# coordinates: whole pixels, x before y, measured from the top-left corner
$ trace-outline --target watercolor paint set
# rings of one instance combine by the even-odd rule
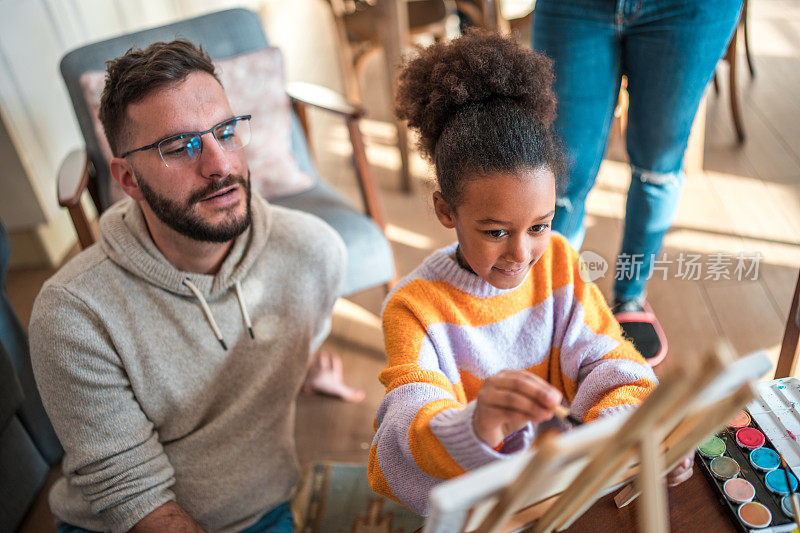
[[[739,531],[749,533],[754,531],[776,533],[790,532],[797,528],[787,486],[791,484],[792,493],[798,490],[798,473],[800,469],[800,419],[800,379],[786,378],[757,384],[757,397],[732,419],[722,431],[704,441],[697,450],[698,463],[711,484],[720,493],[720,500],[728,510]],[[789,470],[781,468],[781,455],[787,463]]]

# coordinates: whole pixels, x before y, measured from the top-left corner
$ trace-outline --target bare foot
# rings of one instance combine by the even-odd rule
[[[347,402],[357,403],[363,400],[365,396],[365,391],[350,387],[344,383],[342,361],[340,356],[320,350],[315,353],[302,387],[303,393],[315,393],[339,398]]]
[[[667,483],[669,487],[675,486],[689,479],[693,473],[693,467],[694,461],[692,455],[689,455],[682,460],[671,472],[667,474]]]

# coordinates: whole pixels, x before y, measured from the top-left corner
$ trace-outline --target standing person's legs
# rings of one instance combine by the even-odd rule
[[[644,301],[645,289],[656,256],[660,250],[665,233],[671,226],[678,203],[684,176],[682,165],[692,123],[705,89],[735,27],[740,7],[740,0],[721,0],[717,2],[699,2],[683,0],[648,0],[621,9],[620,26],[623,30],[622,51],[623,72],[628,78],[629,103],[626,142],[632,170],[631,184],[628,192],[622,248],[617,259],[615,282],[615,315],[625,333],[651,365],[656,365],[667,355],[667,340],[654,314]]]
[[[560,191],[552,228],[565,236],[576,250],[580,248],[585,232],[584,225],[585,199],[593,184],[605,151],[608,133],[617,99],[620,81],[620,52],[618,36],[614,28],[614,4],[589,0],[538,0],[533,19],[532,46],[536,50],[544,53],[554,60],[555,80],[554,88],[558,99],[555,128],[566,149],[570,167],[565,191]]]
[[[737,21],[741,4],[740,0],[709,2],[660,0],[641,2],[639,12],[630,14],[625,22],[622,47],[623,71],[628,76],[629,107],[626,141],[632,169],[632,178],[627,199],[625,226],[614,291],[618,301],[642,299],[653,260],[660,250],[663,238],[672,223],[679,199],[684,176],[682,166],[691,126],[700,101],[717,63],[724,53]]]

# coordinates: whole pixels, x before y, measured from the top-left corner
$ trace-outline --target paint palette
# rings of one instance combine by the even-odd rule
[[[758,397],[746,406],[749,412],[759,425],[767,438],[776,450],[781,453],[789,466],[796,475],[800,470],[800,411],[800,381],[796,378],[786,378],[777,380],[762,382],[757,385]]]
[[[767,527],[774,533],[793,531],[796,527],[788,500],[786,476],[780,465],[780,452],[788,463],[791,487],[795,492],[799,484],[795,473],[800,471],[800,443],[796,440],[800,435],[800,414],[795,406],[800,407],[800,380],[793,378],[762,382],[757,387],[759,396],[734,418],[725,429],[703,442],[697,451],[697,462],[712,485],[720,493],[720,499],[728,510],[738,530],[747,533]]]

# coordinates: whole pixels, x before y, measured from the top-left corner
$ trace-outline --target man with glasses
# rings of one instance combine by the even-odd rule
[[[99,114],[112,150],[111,174],[131,199],[113,205],[100,219],[101,241],[78,255],[45,284],[36,301],[30,325],[31,353],[41,396],[65,450],[63,474],[51,490],[50,503],[62,531],[292,531],[288,501],[299,476],[294,447],[294,401],[304,379],[309,359],[329,332],[331,310],[343,279],[345,248],[336,232],[314,216],[268,204],[251,190],[244,147],[250,141],[249,115],[234,115],[208,56],[188,41],[175,41],[133,50],[110,62]]]

